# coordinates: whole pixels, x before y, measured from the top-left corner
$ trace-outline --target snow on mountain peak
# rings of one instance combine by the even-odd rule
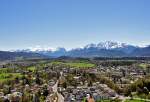
[[[105,41],[107,42],[101,42],[97,44],[89,44],[85,46],[85,48],[89,48],[92,47],[102,49],[109,49],[120,48],[128,46],[126,43],[121,43],[109,41]]]
[[[34,46],[36,47],[32,47],[28,48],[29,50],[33,52],[38,51],[55,51],[55,49],[54,48],[44,47],[38,46]]]
[[[41,46],[29,47],[28,49],[18,50],[14,50],[17,52],[38,52],[36,53],[41,52],[39,53],[44,52],[44,53],[51,52],[66,52],[74,50],[79,50],[92,48],[101,49],[105,49],[109,50],[114,49],[120,49],[124,48],[128,49],[129,48],[136,47],[138,46],[130,45],[129,45],[125,43],[121,43],[109,41],[105,41],[107,42],[101,42],[97,44],[92,44],[94,43],[89,44],[84,47],[80,48],[68,49],[68,50],[62,47],[55,48],[51,48],[47,46]]]

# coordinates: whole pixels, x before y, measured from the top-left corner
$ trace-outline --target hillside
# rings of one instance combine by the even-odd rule
[[[45,56],[37,53],[33,53],[21,52],[12,52],[4,51],[0,51],[0,58],[1,62],[3,60],[12,60],[26,58],[43,58],[47,56]]]

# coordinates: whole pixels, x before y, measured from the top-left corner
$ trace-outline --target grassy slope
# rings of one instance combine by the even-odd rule
[[[95,67],[95,65],[91,63],[85,62],[62,62],[58,61],[55,61],[51,62],[51,64],[58,65],[64,65],[72,67],[81,68],[88,68]]]
[[[124,102],[145,102],[147,101],[139,100],[127,100]]]
[[[1,73],[0,76],[0,82],[7,81],[8,80],[12,80],[16,78],[16,77],[20,77],[23,76],[19,73]]]

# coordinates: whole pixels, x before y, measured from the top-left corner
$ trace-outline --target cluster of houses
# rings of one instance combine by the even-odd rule
[[[34,102],[40,102],[41,98],[40,100],[39,93],[45,96],[45,99],[42,99],[48,102],[74,102],[80,102],[90,94],[92,95],[95,100],[102,100],[106,99],[107,100],[117,98],[121,98],[125,96],[120,95],[114,90],[112,89],[107,85],[98,81],[97,82],[93,82],[91,86],[88,86],[88,82],[86,80],[84,84],[83,84],[82,80],[79,79],[83,76],[81,76],[85,70],[85,69],[80,69],[70,68],[59,66],[47,66],[40,70],[38,71],[41,72],[48,73],[55,76],[59,76],[59,79],[57,80],[53,78],[52,78],[41,85],[39,85],[35,83],[33,83],[29,85],[27,84],[23,86],[20,84],[15,84],[10,90],[7,84],[5,90],[9,90],[11,91],[7,94],[0,90],[0,99],[4,102],[19,102],[25,98],[29,98]],[[133,82],[139,78],[143,77],[146,73],[143,69],[136,68],[136,66],[120,66],[110,67],[106,67],[99,65],[95,68],[91,68],[87,69],[86,70],[86,73],[90,73],[98,75],[98,74],[103,77],[110,79],[112,81],[121,88],[123,88],[127,85]],[[74,80],[78,81],[77,82],[77,87],[69,85],[65,88],[60,85],[58,85],[67,75],[72,73],[75,73]],[[25,71],[26,74],[29,71]],[[26,97],[26,92],[28,93]],[[60,100],[62,101],[57,101]]]
[[[150,72],[145,69],[140,68],[136,65],[128,66],[120,66],[108,67],[104,67],[100,65],[97,67],[98,72],[105,77],[108,78],[116,84],[120,86],[121,87],[126,86],[141,78],[143,78],[146,74],[150,74],[148,73]]]

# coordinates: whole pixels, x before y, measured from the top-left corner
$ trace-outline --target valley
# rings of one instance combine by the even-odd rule
[[[96,102],[109,102],[113,101],[118,102],[124,101],[125,102],[142,102],[149,101],[150,97],[149,91],[150,89],[150,60],[131,60],[118,59],[120,60],[112,59],[100,59],[78,58],[55,58],[53,59],[36,59],[12,61],[8,63],[1,64],[0,73],[0,102],[5,102],[9,101],[14,102],[52,102],[56,101],[61,100],[65,102],[85,102],[86,98],[90,95]]]

